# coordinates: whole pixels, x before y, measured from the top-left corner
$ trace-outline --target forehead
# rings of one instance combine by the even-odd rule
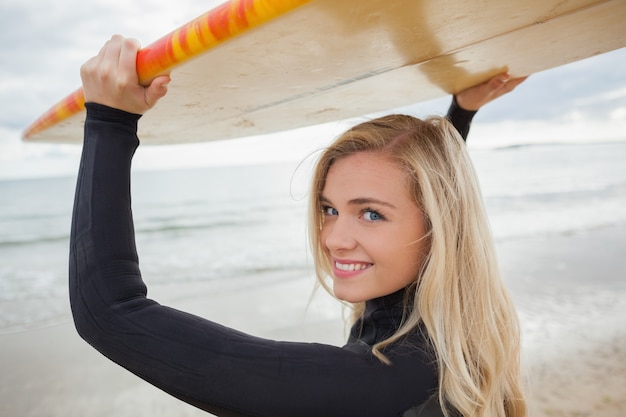
[[[332,194],[339,193],[341,197],[349,198],[358,197],[374,197],[387,200],[401,198],[410,199],[408,174],[386,154],[375,152],[359,152],[337,160],[331,166],[327,175],[323,192],[324,196],[328,198],[337,198]]]

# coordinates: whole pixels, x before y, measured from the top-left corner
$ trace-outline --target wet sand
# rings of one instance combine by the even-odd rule
[[[519,311],[523,332],[523,363],[529,387],[530,416],[547,417],[622,417],[626,415],[626,225],[570,234],[499,241],[497,246],[504,275]],[[80,339],[72,325],[68,314],[62,324],[0,336],[0,364],[2,371],[0,390],[0,415],[4,417],[57,416],[123,417],[204,416],[208,414],[185,404],[154,388],[106,359]],[[172,287],[150,287],[150,296],[165,304],[189,311],[253,334],[274,339],[312,341],[341,345],[344,337],[340,306],[321,291],[307,309],[313,278],[299,271],[296,277],[291,273],[267,275],[255,279],[255,285],[242,288],[226,283],[220,287],[199,284],[182,288]]]
[[[528,382],[530,416],[551,417],[626,417],[626,226],[615,226],[572,234],[498,242],[502,270],[516,303],[522,325],[523,351],[522,359]]]

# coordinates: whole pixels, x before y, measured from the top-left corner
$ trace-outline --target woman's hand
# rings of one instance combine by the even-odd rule
[[[136,59],[140,46],[136,40],[125,38],[119,35],[114,35],[103,47],[97,56],[92,58],[82,65],[80,73],[86,102],[93,102],[137,114],[142,114],[154,106],[167,92],[167,85],[171,79],[168,75],[156,77],[147,87],[139,84],[136,66]]]
[[[468,88],[455,95],[456,101],[459,106],[465,110],[476,111],[486,104],[511,91],[524,81],[528,77],[512,78],[506,73],[501,73],[480,84]]]

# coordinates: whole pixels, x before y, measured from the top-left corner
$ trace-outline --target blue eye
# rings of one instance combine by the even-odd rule
[[[338,211],[334,208],[329,206],[324,206],[322,209],[324,215],[329,216],[334,216],[338,215]]]
[[[384,216],[383,216],[379,213],[375,211],[370,209],[367,209],[363,211],[363,217],[365,220],[372,221],[377,221],[384,220]]]

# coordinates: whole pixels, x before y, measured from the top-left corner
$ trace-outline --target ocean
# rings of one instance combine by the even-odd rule
[[[140,263],[144,277],[149,284],[221,283],[229,281],[231,285],[250,285],[254,277],[310,270],[311,266],[306,237],[307,179],[310,175],[308,166],[284,163],[275,165],[211,167],[172,171],[138,171],[133,173],[132,195]],[[470,151],[478,173],[496,241],[546,234],[561,234],[626,224],[626,142],[586,144],[542,144]],[[75,177],[0,181],[0,333],[9,333],[68,320],[67,268],[69,236]]]

